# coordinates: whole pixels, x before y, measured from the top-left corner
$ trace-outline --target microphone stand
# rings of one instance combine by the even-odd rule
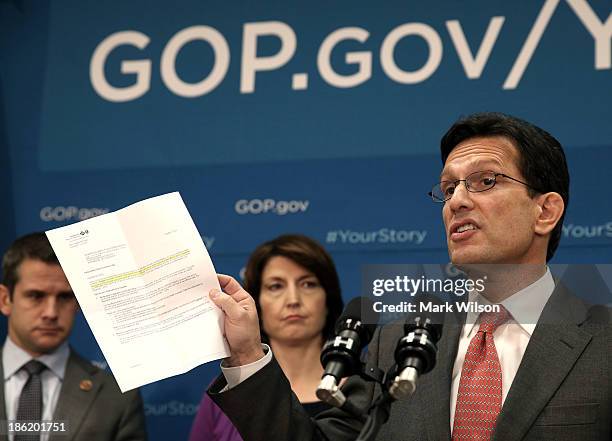
[[[396,400],[385,390],[378,398],[370,409],[367,419],[356,441],[372,441],[374,440],[383,424],[389,419],[391,403]]]
[[[389,420],[391,404],[397,399],[390,394],[390,386],[397,373],[397,366],[395,365],[390,368],[385,377],[385,381],[376,381],[381,385],[382,392],[368,410],[368,415],[364,425],[356,441],[374,441],[381,427]]]
[[[414,323],[408,323],[404,326],[406,335],[398,343],[395,353],[396,364],[391,367],[386,374],[384,381],[380,381],[380,377],[371,376],[369,381],[375,381],[380,384],[382,392],[369,409],[366,421],[356,441],[374,441],[380,429],[389,419],[391,404],[398,399],[408,398],[414,392],[418,376],[427,373],[435,366],[437,350],[436,344],[441,334],[441,327],[433,325],[430,320],[417,317]],[[366,375],[362,373],[363,378],[368,379]]]
[[[357,419],[364,424],[360,433],[356,441],[374,441],[382,426],[389,419],[391,404],[396,400],[389,391],[389,388],[397,374],[397,367],[395,364],[385,375],[383,371],[378,368],[371,367],[366,369],[363,365],[359,376],[366,381],[370,382],[374,382],[380,385],[382,392],[367,411],[358,407],[338,389],[333,393],[334,397],[338,399],[339,408]]]

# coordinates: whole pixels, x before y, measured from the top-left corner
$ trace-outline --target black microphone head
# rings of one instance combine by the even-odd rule
[[[374,310],[374,304],[371,299],[364,297],[356,297],[351,299],[336,322],[335,331],[338,333],[347,328],[347,323],[359,321],[362,325],[356,330],[359,334],[361,339],[361,345],[364,346],[371,340],[376,329],[380,314]]]
[[[436,363],[437,349],[437,343],[442,333],[442,325],[439,321],[439,317],[429,315],[421,314],[408,319],[404,325],[405,336],[399,340],[394,356],[397,364],[400,371],[407,367],[411,367],[417,370],[420,375],[428,372],[432,370]]]
[[[429,334],[430,339],[435,343],[437,343],[441,336],[445,316],[444,312],[437,311],[436,307],[445,304],[442,300],[436,296],[424,294],[420,294],[414,297],[413,302],[418,305],[432,304],[435,307],[428,311],[424,311],[420,308],[421,312],[411,314],[406,320],[404,326],[405,334],[407,334],[411,331],[418,328],[426,330]]]
[[[405,335],[412,331],[419,329],[427,331],[431,340],[435,343],[437,343],[441,337],[443,325],[439,320],[439,317],[426,314],[420,314],[406,321],[404,325]]]
[[[361,320],[362,302],[365,300],[370,300],[365,297],[356,297],[351,299],[342,312],[337,322],[341,322],[348,318],[356,319]]]

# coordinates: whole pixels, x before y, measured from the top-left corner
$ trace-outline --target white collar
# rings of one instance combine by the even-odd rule
[[[18,372],[24,364],[34,358],[24,350],[15,344],[10,337],[7,337],[2,352],[2,359],[5,381]],[[67,340],[51,353],[45,354],[35,359],[42,363],[59,378],[63,380],[70,351]]]
[[[555,283],[549,268],[547,267],[545,274],[533,283],[502,301],[501,305],[505,307],[513,317],[512,321],[517,323],[531,336],[533,333],[540,316],[544,308],[555,288]],[[476,324],[479,314],[470,310],[467,315],[466,322],[468,334],[471,333],[473,326]],[[472,291],[469,295],[469,301],[487,305],[492,304],[486,298],[476,291]]]

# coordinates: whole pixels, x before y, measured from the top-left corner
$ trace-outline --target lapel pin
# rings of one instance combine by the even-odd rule
[[[93,385],[92,381],[90,380],[81,380],[80,385],[79,383],[79,388],[84,391],[89,391],[92,389]]]

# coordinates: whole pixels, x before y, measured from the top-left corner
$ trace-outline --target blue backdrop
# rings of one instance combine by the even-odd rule
[[[346,299],[359,293],[361,264],[447,261],[440,209],[426,195],[441,169],[438,151],[439,138],[456,118],[475,111],[496,110],[522,117],[552,132],[566,148],[572,176],[572,197],[556,262],[610,262],[612,254],[612,209],[607,192],[612,151],[611,72],[611,4],[609,0],[467,1],[422,2],[413,0],[373,2],[359,0],[330,2],[115,1],[0,1],[0,193],[4,215],[0,216],[0,244],[3,251],[16,234],[49,229],[113,210],[154,195],[180,190],[219,271],[239,275],[249,252],[260,242],[286,232],[302,232],[319,240],[331,251],[338,265]],[[185,440],[203,390],[218,369],[214,362],[186,374],[143,388],[151,440]],[[78,321],[72,343],[90,359],[105,363],[83,319]]]

